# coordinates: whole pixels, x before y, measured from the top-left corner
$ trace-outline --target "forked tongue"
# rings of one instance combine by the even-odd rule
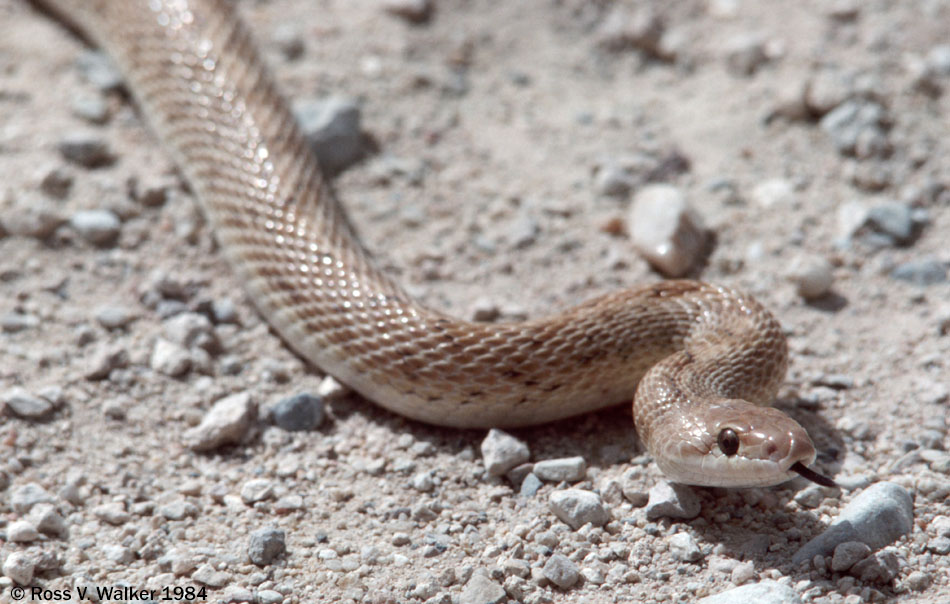
[[[790,469],[805,478],[813,482],[822,486],[834,488],[838,486],[833,480],[812,470],[800,462],[797,462],[791,466]]]

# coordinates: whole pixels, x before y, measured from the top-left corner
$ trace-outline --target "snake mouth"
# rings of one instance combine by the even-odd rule
[[[795,462],[789,469],[797,473],[803,477],[821,486],[834,488],[838,487],[834,480],[812,470],[800,462]]]

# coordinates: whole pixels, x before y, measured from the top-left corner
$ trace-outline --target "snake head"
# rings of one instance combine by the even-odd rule
[[[825,486],[834,486],[833,481],[807,468],[816,458],[816,449],[804,428],[794,420],[779,410],[769,407],[761,407],[742,400],[724,399],[707,406],[680,425],[681,435],[690,434],[688,438],[665,439],[664,454],[656,456],[661,469],[676,482],[706,486],[747,487],[777,485],[800,475]]]

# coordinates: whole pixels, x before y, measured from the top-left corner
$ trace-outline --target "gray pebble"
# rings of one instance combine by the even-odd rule
[[[128,547],[116,544],[105,544],[101,548],[105,558],[119,565],[126,565],[131,563],[134,559],[134,555]]]
[[[818,507],[825,497],[825,488],[818,485],[810,485],[797,493],[794,498],[795,501],[804,508],[811,509]]]
[[[195,312],[182,312],[164,321],[163,327],[166,337],[172,342],[186,349],[200,348],[210,353],[214,353],[220,351],[220,344],[215,334],[213,326],[206,316]]]
[[[179,500],[161,506],[158,510],[158,514],[166,519],[176,521],[191,517],[193,518],[198,516],[200,512],[198,508],[190,502]]]
[[[430,471],[426,471],[417,473],[410,478],[410,485],[415,489],[421,492],[431,492],[435,486],[433,479],[432,472]]]
[[[123,347],[118,349],[105,349],[101,350],[91,357],[88,367],[84,375],[88,380],[97,380],[107,378],[113,370],[128,367],[130,360],[128,353]]]
[[[120,502],[111,502],[100,505],[93,509],[93,513],[97,518],[115,526],[119,526],[128,522],[131,518],[124,505]]]
[[[427,21],[431,15],[432,9],[432,4],[431,0],[383,0],[383,8],[389,13],[407,20],[413,23],[423,23]]]
[[[272,498],[274,494],[273,484],[268,479],[252,479],[245,482],[242,486],[240,494],[242,501],[246,504],[251,505],[257,502]]]
[[[111,164],[115,158],[107,141],[97,134],[79,132],[65,135],[59,142],[57,147],[61,155],[68,161],[86,168],[97,168]]]
[[[33,561],[26,553],[17,551],[9,554],[4,561],[2,565],[2,574],[12,580],[19,585],[24,586],[31,584],[34,575],[35,565]]]
[[[40,322],[36,316],[29,314],[17,312],[10,312],[0,316],[0,325],[5,333],[16,333],[38,327]]]
[[[55,406],[52,402],[43,398],[31,395],[24,389],[19,387],[15,387],[4,391],[0,397],[0,401],[3,411],[27,419],[40,419],[49,415],[53,410]]]
[[[507,230],[506,238],[514,248],[521,249],[529,247],[535,243],[538,235],[541,231],[540,226],[537,220],[531,216],[522,214],[512,223]]]
[[[575,530],[588,523],[598,526],[602,526],[610,520],[610,515],[603,505],[598,495],[590,491],[579,489],[567,489],[552,492],[549,499],[549,506],[556,516]]]
[[[71,108],[74,115],[93,124],[103,124],[108,120],[109,114],[109,108],[105,99],[100,95],[79,95],[73,99]]]
[[[730,579],[735,585],[742,585],[752,580],[755,576],[755,567],[752,561],[747,561],[735,565],[735,567],[731,570]]]
[[[575,482],[585,479],[587,466],[585,459],[579,455],[574,457],[544,460],[535,463],[533,469],[533,473],[540,479],[544,481],[561,482],[562,481]]]
[[[705,597],[697,601],[697,604],[801,604],[801,599],[793,588],[774,581],[762,581],[762,582],[746,585]]]
[[[913,527],[913,499],[906,489],[894,483],[882,482],[875,484],[861,492],[842,511],[838,518],[821,534],[817,536],[800,548],[791,561],[795,564],[812,559],[817,555],[830,555],[836,546],[847,541],[860,541],[868,545],[873,551],[894,542],[901,536],[910,532]]]
[[[844,572],[848,570],[858,562],[868,557],[871,553],[871,548],[865,543],[858,541],[847,541],[835,546],[831,562],[831,568],[833,572]]]
[[[257,593],[257,598],[261,604],[279,604],[284,601],[285,597],[282,593],[274,590],[262,590]],[[232,598],[232,601],[239,601]]]
[[[533,497],[542,486],[542,482],[534,473],[528,473],[527,475],[521,483],[519,493],[520,495],[528,498]]]
[[[909,244],[914,234],[915,223],[912,212],[912,208],[906,204],[895,201],[889,201],[871,207],[868,213],[868,221],[874,230],[890,237],[898,244]]]
[[[98,246],[107,246],[113,244],[120,234],[121,223],[118,217],[112,211],[99,209],[100,210],[87,210],[76,212],[70,219],[70,224],[84,240]]]
[[[251,534],[248,549],[248,556],[255,565],[261,566],[265,566],[270,564],[285,553],[286,549],[284,531],[271,527],[267,527],[256,531]]]
[[[118,89],[124,84],[121,74],[107,54],[100,51],[90,50],[82,53],[77,60],[77,66],[83,79],[96,87],[103,92],[110,92]]]
[[[215,588],[220,588],[231,583],[231,578],[230,574],[224,571],[216,571],[212,565],[206,563],[200,566],[191,576],[194,581],[200,584]]]
[[[42,503],[53,503],[54,499],[52,495],[46,491],[43,487],[36,483],[28,483],[17,488],[10,494],[9,503],[13,510],[19,514],[23,515],[29,512],[33,506]]]
[[[859,157],[866,157],[883,154],[889,147],[886,132],[890,119],[884,107],[875,102],[863,100],[849,100],[842,103],[823,117],[820,123],[821,127],[831,138],[837,150],[844,155],[855,155]]]
[[[605,163],[597,172],[595,179],[595,189],[599,194],[610,197],[623,198],[639,183],[638,179],[633,175],[629,169],[615,162]]]
[[[272,40],[286,60],[291,61],[298,59],[304,54],[305,48],[305,41],[298,28],[295,24],[289,23],[285,23],[278,26],[274,31],[272,36]]]
[[[490,476],[501,476],[517,465],[527,462],[530,457],[530,451],[526,444],[507,433],[497,429],[491,429],[481,444],[481,451],[485,468]]]
[[[699,515],[701,508],[701,504],[694,491],[686,485],[661,481],[649,490],[649,499],[646,505],[646,516],[648,520],[654,520],[665,517],[669,518],[692,519]]]
[[[68,530],[65,521],[52,504],[48,503],[38,503],[32,507],[26,519],[41,533],[54,537],[66,537]]]
[[[184,435],[184,441],[189,448],[195,451],[208,451],[227,444],[233,444],[241,441],[257,414],[257,408],[248,392],[240,392],[221,399],[215,403],[202,420],[199,425],[186,431]]]
[[[28,195],[23,199],[17,202],[16,211],[5,211],[0,220],[0,235],[5,231],[12,236],[27,237],[42,240],[47,238],[67,220],[62,216],[60,207],[39,195]]]
[[[932,532],[941,537],[950,537],[950,516],[941,515],[935,517],[930,523],[928,527]]]
[[[339,97],[331,97],[323,99],[308,99],[295,102],[293,107],[294,113],[301,126],[310,145],[317,156],[322,169],[330,174],[337,173],[352,164],[361,157],[363,150],[363,141],[361,129],[361,113],[358,103],[350,99]]]
[[[766,50],[765,41],[761,35],[755,34],[740,34],[726,42],[726,63],[730,70],[739,75],[749,76],[755,73],[769,58]]]
[[[895,552],[890,547],[858,562],[850,569],[849,573],[866,583],[889,583],[896,577],[900,569],[900,562]]]
[[[477,569],[471,576],[465,584],[459,597],[459,604],[496,604],[503,601],[506,597],[506,593],[503,587],[499,584],[491,579],[488,574],[484,569]]]
[[[930,574],[917,570],[913,571],[904,579],[903,584],[914,591],[924,591],[930,586],[932,579]]]
[[[910,261],[897,265],[891,272],[891,277],[897,280],[904,281],[920,286],[926,286],[947,282],[947,267],[945,263],[931,257]]]
[[[558,587],[562,589],[568,589],[577,583],[579,576],[579,570],[576,564],[564,555],[560,554],[553,554],[547,561],[543,568],[543,576]]]
[[[68,195],[74,181],[72,174],[67,170],[59,165],[49,170],[40,182],[40,190],[47,195],[53,198],[61,200],[65,199]]]
[[[514,467],[506,473],[506,477],[511,484],[518,488],[532,471],[534,464],[530,463],[525,463]]]
[[[116,329],[124,327],[133,321],[136,317],[134,313],[127,308],[119,306],[103,306],[96,310],[95,317],[99,324],[108,329]]]
[[[322,399],[305,392],[282,399],[270,409],[270,415],[277,426],[288,431],[307,431],[315,429],[324,421],[324,403]]]
[[[651,185],[641,189],[636,195],[629,222],[631,226],[631,241],[638,251],[652,267],[668,277],[678,277],[684,275],[694,264],[704,250],[707,238],[707,233],[698,214],[688,203],[684,194],[680,189],[671,185]]]
[[[799,296],[806,300],[814,300],[820,298],[830,292],[834,281],[831,264],[823,257],[814,255],[796,257],[792,262],[786,274],[789,281],[793,283]]]
[[[163,338],[157,338],[150,357],[149,365],[151,369],[157,372],[170,377],[179,377],[184,375],[192,368],[192,358],[188,351],[178,345]]]
[[[933,552],[942,555],[950,554],[950,536],[940,536],[931,540],[928,544],[928,549]]]
[[[703,558],[702,552],[694,538],[689,533],[683,532],[678,532],[669,539],[669,546],[671,555],[677,560],[684,562],[697,562]]]

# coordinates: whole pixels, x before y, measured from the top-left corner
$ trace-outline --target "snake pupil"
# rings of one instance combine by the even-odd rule
[[[729,428],[725,428],[719,433],[718,440],[718,445],[721,451],[727,456],[733,456],[738,452],[739,446],[739,439],[735,431]]]

